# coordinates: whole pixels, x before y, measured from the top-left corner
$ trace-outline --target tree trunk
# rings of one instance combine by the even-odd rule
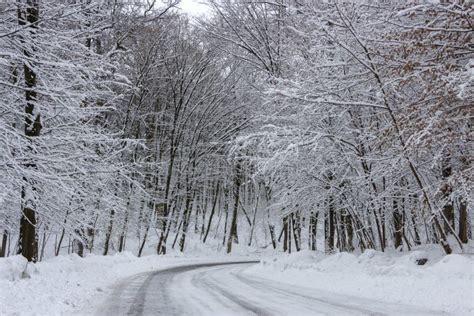
[[[379,239],[380,246],[382,253],[385,249],[384,236],[383,237],[382,226],[383,225],[381,220],[379,217],[379,212],[377,212],[374,205],[372,205],[373,215],[374,215],[377,232]]]
[[[273,249],[276,249],[277,245],[276,246],[276,241],[275,230],[274,225],[272,225],[269,223],[268,225],[271,239],[272,243]]]
[[[327,216],[325,218],[325,252],[328,253],[332,253],[334,250],[334,245],[335,223],[334,218],[335,216],[333,198],[329,197]]]
[[[127,231],[128,221],[130,210],[131,194],[132,196],[133,190],[133,183],[131,183],[129,187],[130,188],[130,192],[128,196],[126,206],[124,220],[123,226],[121,232],[119,239],[119,244],[118,251],[120,252],[124,251],[125,246],[125,242]]]
[[[216,190],[212,207],[205,234],[203,239],[203,243],[205,243],[207,239],[210,229],[212,221],[215,211],[219,195],[220,187],[220,183],[218,182],[216,186]]]
[[[42,261],[44,256],[46,245],[50,235],[47,235],[47,230],[48,230],[47,226],[44,227],[41,245],[41,249],[39,257],[39,261]]]
[[[417,227],[417,217],[415,209],[415,207],[414,206],[411,210],[411,215],[413,231],[414,234],[413,239],[415,246],[421,245],[421,241],[420,234]]]
[[[2,240],[0,248],[0,257],[5,257],[7,253],[6,249],[7,249],[8,232],[5,228],[3,235],[2,233]]]
[[[223,240],[222,245],[225,245],[227,233],[228,218],[229,210],[228,200],[229,196],[227,188],[225,191],[226,192],[224,197],[225,201],[224,203],[225,215],[224,227]]]
[[[227,242],[227,253],[231,253],[232,247],[233,242],[237,241],[237,220],[239,203],[240,195],[241,178],[240,171],[240,167],[239,163],[237,163],[236,168],[236,172],[234,182],[234,205],[232,214],[230,230],[229,235]]]
[[[147,226],[145,232],[142,243],[141,243],[139,248],[138,255],[136,256],[141,257],[142,253],[143,250],[146,242],[149,229],[149,226]]]
[[[350,252],[354,251],[353,241],[353,237],[354,233],[353,226],[350,214],[349,213],[346,208],[342,216],[342,220],[344,223],[345,234],[347,239],[346,242],[346,250]]]
[[[293,225],[292,227],[293,222],[290,217],[290,216],[287,217],[288,225],[288,253],[291,253],[292,251],[292,235]]]
[[[199,206],[199,201],[198,204],[195,209],[194,218],[194,234],[198,234],[199,232],[199,220],[200,216],[199,216],[201,212],[204,213],[204,209],[203,211]],[[199,200],[199,197],[198,198]]]
[[[468,221],[467,202],[463,199],[461,199],[459,209],[459,238],[463,244],[468,242]]]
[[[450,227],[454,227],[454,204],[451,198],[452,188],[449,183],[445,183],[441,189],[441,191],[443,194],[443,198],[446,200],[443,208],[442,212],[444,216],[444,230],[449,233]],[[447,182],[449,178],[452,174],[452,170],[451,166],[449,166],[447,161],[444,161],[443,165],[444,165],[442,172],[443,179]]]
[[[84,257],[84,245],[82,239],[84,234],[83,234],[82,230],[76,229],[78,230],[75,230],[76,235],[73,241],[73,252],[74,252],[81,257]]]
[[[444,231],[448,232],[449,231],[452,229],[449,227],[454,227],[454,206],[452,201],[450,201],[445,204],[442,211],[444,216]]]
[[[190,219],[192,211],[193,205],[194,196],[194,192],[189,192],[191,189],[189,186],[188,190],[188,193],[186,197],[185,208],[183,215],[182,235],[179,244],[180,251],[183,252],[184,250],[185,240],[188,229]]]
[[[87,237],[86,249],[90,251],[88,252],[92,253],[94,247],[95,235],[96,230],[96,226],[99,216],[100,215],[96,215],[96,217],[93,223],[91,223],[89,227],[86,229]]]
[[[110,213],[110,215],[109,226],[108,226],[105,238],[103,254],[104,256],[108,254],[110,241],[112,233],[113,227],[113,223],[115,212],[115,211],[113,208]]]
[[[24,256],[27,260],[32,262],[36,262],[38,258],[38,242],[36,232],[36,214],[33,208],[27,207],[23,208],[22,216],[20,222],[20,235],[18,247],[18,253]],[[24,188],[22,191],[22,198],[25,198]]]
[[[293,236],[295,244],[296,251],[299,252],[301,249],[301,233],[300,220],[300,216],[298,212],[295,214],[291,214],[292,225],[293,231]]]
[[[256,222],[256,217],[258,209],[259,200],[260,196],[260,188],[259,188],[256,195],[256,202],[253,217],[252,222],[252,226],[251,228],[249,241],[248,246],[251,246],[254,233],[255,226]]]
[[[283,236],[283,250],[284,252],[289,251],[289,242],[288,244],[289,238],[289,229],[288,216],[285,216],[283,219],[283,226],[282,230]],[[280,236],[281,238],[281,233]]]
[[[345,246],[346,241],[345,236],[344,223],[340,214],[343,210],[339,210],[334,216],[335,222],[336,235],[337,237],[336,246],[339,251],[345,251],[345,250],[346,244]]]
[[[317,224],[319,212],[313,213],[315,212],[311,212],[310,214],[309,223],[309,249],[314,251],[317,250]]]
[[[59,241],[57,245],[56,251],[55,252],[55,256],[58,256],[60,251],[61,245],[65,235],[65,228],[63,227]]]
[[[403,217],[402,213],[400,211],[397,199],[393,197],[393,219],[394,241],[394,245],[395,249],[399,249],[399,247],[403,245],[403,240],[402,242],[403,234],[403,228],[404,224]]]
[[[179,236],[179,232],[180,233],[183,222],[183,220],[180,220],[178,226],[176,228],[176,232],[175,237],[172,244],[172,249],[174,249]]]
[[[170,158],[168,166],[166,182],[165,189],[165,202],[163,206],[163,216],[162,214],[163,219],[161,220],[162,224],[160,236],[159,241],[157,245],[157,254],[166,254],[166,241],[168,234],[168,221],[167,219],[169,215],[170,202],[169,200],[171,185],[171,181],[173,173],[176,151],[175,144],[171,143]],[[173,127],[171,137],[173,142],[175,131],[175,127]]]
[[[36,232],[36,205],[34,195],[36,191],[34,180],[23,178],[24,183],[21,190],[22,206],[22,214],[20,222],[20,230],[19,234],[18,253],[23,255],[29,261],[37,262],[38,256],[38,244]],[[39,136],[42,128],[40,114],[35,112],[35,103],[37,99],[37,94],[35,90],[37,83],[37,76],[33,69],[29,66],[30,64],[25,62],[23,66],[24,68],[24,77],[26,86],[25,93],[26,106],[25,107],[25,135],[28,139],[28,141],[33,142],[35,138]],[[28,27],[32,36],[35,34],[39,17],[39,4],[37,0],[27,0],[25,9],[18,8],[18,20],[20,25]],[[25,164],[26,169],[35,169],[36,165],[32,157],[31,161]],[[32,59],[33,52],[25,48],[23,52],[24,56],[28,59]],[[25,40],[21,39],[22,43],[26,45]],[[31,155],[34,149],[29,148]]]

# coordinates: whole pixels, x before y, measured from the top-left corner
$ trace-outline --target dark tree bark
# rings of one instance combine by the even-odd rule
[[[441,190],[442,194],[443,192],[443,197],[446,201],[444,205],[442,210],[444,217],[444,231],[449,232],[454,225],[454,207],[453,202],[450,196],[452,192],[452,188],[449,183],[445,183]],[[442,173],[443,178],[447,181],[447,180],[452,174],[452,169],[446,161],[443,168]]]
[[[296,251],[299,252],[301,249],[301,228],[300,224],[301,224],[299,212],[295,213],[297,214],[291,214],[292,228],[293,232],[293,236],[295,244]]]
[[[459,239],[460,239],[462,243],[467,243],[469,238],[468,237],[469,224],[468,221],[467,203],[463,198],[460,202],[459,209]]]
[[[288,253],[291,253],[292,251],[292,239],[293,221],[292,221],[290,216],[287,216],[288,228],[288,232],[287,236],[288,240]]]
[[[186,236],[188,229],[190,219],[193,206],[194,194],[194,192],[190,192],[191,188],[192,187],[188,187],[188,193],[186,197],[185,208],[183,215],[182,234],[179,244],[180,251],[183,252],[184,250]]]
[[[449,232],[453,226],[454,228],[454,207],[452,202],[450,201],[445,204],[442,211],[444,216],[444,231],[448,232],[448,230]]]
[[[73,241],[73,252],[74,252],[81,257],[84,257],[84,245],[83,241],[84,233],[83,229],[76,229],[75,232],[76,235]]]
[[[203,240],[203,243],[205,243],[207,239],[210,229],[213,217],[215,213],[217,203],[219,195],[220,189],[220,184],[221,183],[217,182],[214,199],[211,211],[209,218],[208,223]]]
[[[353,237],[354,233],[353,226],[350,214],[347,210],[344,210],[343,214],[342,215],[342,220],[344,223],[345,234],[347,239],[346,242],[346,250],[350,252],[354,251],[353,241]]]
[[[159,241],[157,245],[157,254],[166,254],[166,244],[168,233],[168,224],[166,219],[169,215],[170,203],[169,199],[170,195],[171,187],[171,182],[173,174],[175,159],[176,158],[177,144],[175,144],[175,132],[176,126],[174,125],[172,129],[171,136],[171,141],[170,158],[168,166],[165,189],[165,202],[163,206],[163,211],[161,223],[161,231]]]
[[[56,248],[55,255],[56,256],[58,256],[61,248],[62,242],[64,238],[65,234],[65,229],[63,226],[60,238]]]
[[[259,187],[256,193],[256,198],[255,205],[252,222],[251,226],[250,235],[248,246],[251,246],[253,240],[254,230],[255,232],[256,219],[258,208],[260,197],[260,187]]]
[[[325,245],[326,245],[325,249],[326,253],[330,253],[334,251],[335,219],[335,214],[333,198],[331,196],[329,199],[327,213],[325,219]]]
[[[310,214],[309,221],[309,249],[314,251],[317,250],[317,238],[316,240],[317,234],[317,224],[319,212],[313,213],[315,212],[311,212]]]
[[[87,238],[85,246],[87,250],[91,253],[92,253],[94,246],[95,238],[96,226],[99,216],[98,214],[97,214],[93,222],[91,222],[89,226],[85,230]]]
[[[394,245],[395,249],[397,249],[401,246],[403,245],[403,240],[402,242],[403,234],[403,230],[404,224],[402,212],[400,210],[399,204],[396,198],[394,198],[393,201],[393,221],[394,241]]]
[[[335,215],[335,224],[337,240],[336,243],[336,248],[338,248],[340,252],[341,251],[345,251],[346,243],[346,239],[344,226],[344,222],[342,221],[341,210],[339,210]]]
[[[413,237],[413,241],[415,245],[416,246],[421,245],[421,241],[420,234],[418,230],[417,223],[417,217],[416,212],[414,206],[411,210],[411,215],[413,231],[414,236]],[[410,197],[414,200],[416,199],[416,196],[414,196]]]
[[[29,261],[37,262],[38,257],[38,243],[36,231],[36,225],[37,223],[34,197],[30,195],[34,195],[36,191],[34,180],[23,177],[24,184],[21,190],[22,206],[22,214],[20,222],[20,227],[18,249],[18,253],[23,255]],[[24,63],[24,76],[26,88],[25,93],[26,106],[25,107],[25,128],[24,126],[25,135],[31,143],[35,138],[40,136],[42,127],[40,114],[35,112],[35,103],[37,99],[37,94],[35,89],[37,84],[37,75],[31,67],[29,63]],[[37,0],[28,0],[26,3],[26,9],[18,8],[18,21],[21,26],[27,26],[30,30],[30,34],[34,36],[39,18],[39,4]],[[24,48],[23,55],[28,59],[33,58],[33,53],[31,49]],[[35,169],[36,165],[33,158],[25,164],[26,169]],[[26,46],[29,44],[22,38],[22,43]],[[32,147],[29,152],[33,152]]]
[[[110,217],[109,224],[107,229],[105,238],[103,254],[104,256],[108,254],[110,241],[112,234],[113,226],[115,211],[113,208],[110,213]],[[144,238],[144,242],[146,239],[147,238]]]
[[[270,235],[272,243],[273,249],[276,249],[277,246],[276,243],[275,228],[274,225],[268,224]]]
[[[283,219],[283,225],[282,229],[283,237],[283,250],[284,252],[289,251],[289,242],[288,244],[289,238],[289,229],[288,216],[285,216]],[[280,237],[281,239],[281,235],[280,233]]]
[[[231,219],[231,223],[229,235],[227,242],[227,253],[230,253],[232,250],[232,244],[237,241],[237,220],[239,203],[240,197],[241,175],[240,168],[241,168],[239,162],[236,165],[236,170],[234,182],[234,205]]]
[[[5,229],[2,235],[2,240],[0,248],[0,257],[5,257],[7,252],[6,250],[7,248],[8,235],[8,231]]]
[[[130,192],[127,199],[125,214],[123,225],[119,239],[119,244],[118,251],[120,252],[124,251],[125,247],[125,242],[127,231],[130,208],[131,197],[133,190],[133,183],[131,183],[129,187],[130,191]]]
[[[228,201],[229,195],[228,189],[225,189],[225,193],[224,198],[225,199],[224,206],[225,217],[224,224],[224,229],[223,240],[222,245],[225,245],[227,234],[228,217],[229,211],[229,205]]]
[[[146,227],[146,228],[142,242],[140,245],[138,253],[138,255],[136,256],[141,257],[142,253],[143,250],[146,242],[149,229],[149,226]]]

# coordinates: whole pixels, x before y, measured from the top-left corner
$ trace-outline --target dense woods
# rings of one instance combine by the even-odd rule
[[[21,0],[0,3],[0,257],[21,254],[33,262],[48,256],[76,252],[80,257],[92,252],[105,255],[126,250],[141,255],[150,242],[158,255],[174,249],[185,252],[190,239],[231,251],[236,244],[292,252],[307,249],[329,252],[397,249],[403,251],[425,244],[439,244],[447,254],[461,250],[472,236],[472,118],[474,82],[473,7],[468,1],[435,1],[413,4],[403,1],[298,1],[294,0],[254,1],[208,1],[209,13],[201,18],[189,18],[177,8],[178,2],[77,0],[73,1]]]

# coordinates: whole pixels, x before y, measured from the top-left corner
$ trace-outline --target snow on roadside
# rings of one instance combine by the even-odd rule
[[[56,315],[89,313],[90,306],[95,306],[105,299],[111,292],[115,283],[129,276],[136,274],[184,264],[201,263],[219,261],[250,260],[250,257],[223,256],[219,255],[212,257],[186,257],[173,255],[161,256],[152,255],[139,258],[128,252],[109,256],[89,255],[85,258],[81,258],[76,255],[67,255],[51,258],[39,263],[27,265],[26,259],[21,256],[16,256],[0,259],[0,315]]]
[[[350,253],[339,253],[328,256],[320,252],[310,251],[303,251],[289,255],[263,260],[260,264],[247,268],[245,273],[257,277],[265,278],[285,283],[342,294],[366,298],[389,303],[412,305],[432,310],[442,311],[454,315],[474,315],[474,256],[454,254],[443,256],[437,249],[433,248],[426,251],[421,250],[404,253],[393,252],[385,253],[369,250],[358,256]],[[429,261],[424,265],[418,265],[415,261],[426,257]]]

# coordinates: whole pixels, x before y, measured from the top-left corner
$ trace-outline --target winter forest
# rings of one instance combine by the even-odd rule
[[[408,253],[422,249],[434,249],[444,255],[472,253],[473,206],[472,121],[474,94],[474,10],[471,1],[407,1],[207,0],[205,15],[193,16],[182,11],[179,1],[55,0],[16,0],[0,2],[0,257],[22,256],[33,263],[72,254],[87,258],[129,252],[136,256],[177,254],[209,249],[226,255],[251,249],[266,253],[316,253],[326,256],[343,253]]]

